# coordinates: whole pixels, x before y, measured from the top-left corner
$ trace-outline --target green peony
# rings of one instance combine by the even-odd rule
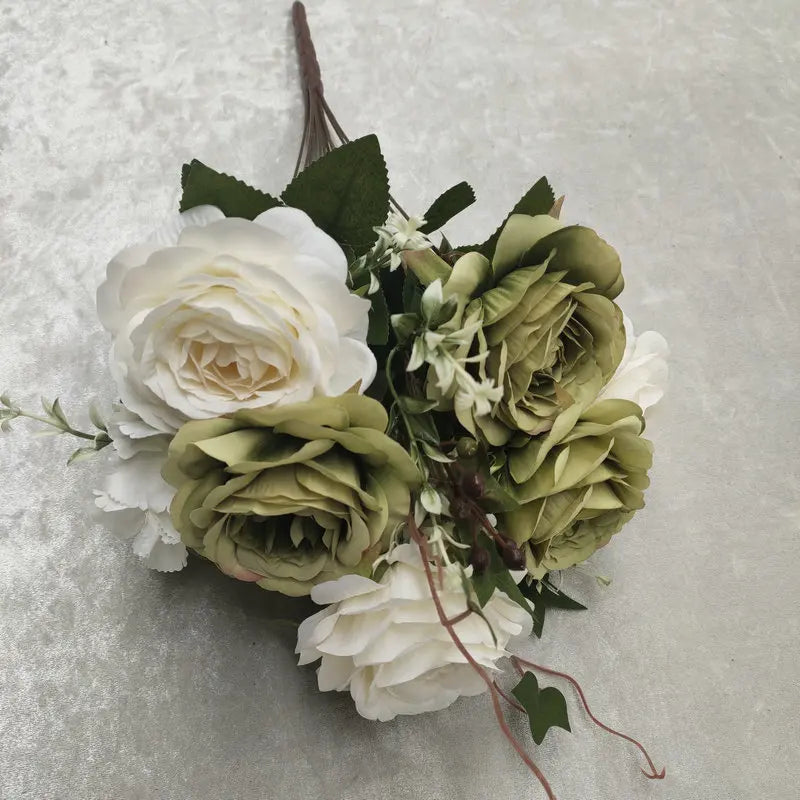
[[[479,252],[469,252],[456,262],[444,285],[444,298],[457,297],[462,305],[451,324],[459,327],[466,321],[480,320],[478,350],[487,357],[481,368],[503,391],[503,397],[490,415],[477,416],[473,408],[454,405],[461,423],[474,434],[480,434],[491,445],[499,446],[550,430],[558,416],[572,405],[586,409],[613,375],[624,353],[625,339],[622,313],[613,300],[623,288],[620,261],[616,251],[589,228],[564,225],[550,216],[512,215],[502,230],[491,262]],[[438,400],[436,387],[430,393]]]
[[[226,573],[293,596],[308,594],[314,584],[355,572],[368,573],[373,560],[383,551],[395,526],[409,513],[410,492],[419,482],[418,470],[403,448],[385,434],[388,418],[380,403],[362,395],[348,394],[338,397],[320,397],[307,402],[274,408],[237,411],[232,417],[187,422],[172,441],[163,477],[178,489],[171,507],[172,519],[185,544],[212,561]]]
[[[530,574],[539,579],[548,571],[564,569],[585,560],[610,540],[644,503],[643,493],[649,484],[647,472],[652,463],[652,444],[641,436],[644,429],[643,413],[638,405],[626,400],[602,400],[585,410],[575,424],[572,410],[557,418],[549,434],[532,439],[525,447],[510,451],[506,473],[512,495],[521,506],[500,516],[502,530],[521,546],[526,545],[527,568]]]

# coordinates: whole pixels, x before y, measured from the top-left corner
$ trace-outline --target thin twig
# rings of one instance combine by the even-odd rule
[[[606,725],[596,718],[590,709],[584,693],[578,681],[569,674],[554,670],[534,663],[513,655],[511,659],[520,675],[524,674],[523,665],[546,674],[563,678],[572,684],[576,690],[587,714],[593,723],[602,729],[635,745],[647,760],[651,773],[641,770],[647,778],[655,780],[665,779],[666,767],[659,772],[644,746],[635,739]]]
[[[407,523],[412,539],[418,546],[430,591],[440,622],[447,631],[457,649],[482,679],[489,689],[496,718],[502,731],[524,762],[537,778],[547,794],[548,800],[557,800],[549,783],[541,771],[512,733],[505,718],[500,702],[501,694],[486,671],[471,655],[448,620],[436,589],[436,583],[430,565],[430,558],[425,540],[414,521],[413,510],[409,515]]]

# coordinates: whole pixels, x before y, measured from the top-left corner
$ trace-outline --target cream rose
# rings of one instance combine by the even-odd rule
[[[110,365],[124,405],[157,431],[173,432],[190,419],[213,418],[245,408],[266,407],[305,401],[317,395],[336,396],[356,387],[363,392],[375,377],[376,361],[366,342],[370,302],[351,294],[346,286],[347,264],[343,250],[301,210],[285,207],[272,208],[251,221],[225,217],[216,207],[202,206],[180,215],[147,243],[126,248],[111,261],[97,297],[99,319],[113,337]]]
[[[301,665],[320,660],[318,683],[320,691],[349,691],[361,716],[386,722],[399,715],[412,715],[446,708],[461,696],[472,696],[486,691],[486,684],[464,658],[439,620],[418,549],[410,543],[397,546],[387,557],[389,567],[378,582],[359,575],[349,575],[315,586],[310,593],[315,602],[328,606],[299,625],[296,651]],[[484,619],[473,613],[453,626],[470,655],[486,670],[497,671],[496,662],[510,653],[505,649],[511,639],[531,634],[531,615],[497,589],[483,608]],[[448,616],[455,617],[468,609],[460,569],[454,563],[443,568],[439,598]],[[471,576],[472,566],[465,572]]]

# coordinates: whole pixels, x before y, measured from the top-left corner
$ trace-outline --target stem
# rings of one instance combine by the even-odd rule
[[[419,453],[420,449],[417,444],[417,438],[405,413],[400,402],[400,398],[394,385],[392,374],[392,367],[394,358],[398,351],[398,347],[396,345],[390,352],[387,358],[385,371],[390,392],[394,400],[398,413],[402,419],[411,444],[413,444]]]
[[[295,178],[302,169],[337,146],[333,140],[333,133],[338,138],[340,144],[347,144],[350,140],[333,113],[325,98],[320,68],[307,19],[306,10],[302,2],[296,0],[292,7],[292,18],[295,35],[305,109],[305,117],[303,134],[294,173]],[[390,194],[389,201],[397,212],[407,220],[409,216]],[[329,124],[333,130],[332,135]]]
[[[590,709],[584,693],[578,681],[569,674],[561,672],[539,665],[516,656],[512,656],[511,659],[521,676],[524,672],[522,665],[549,675],[563,678],[572,684],[576,690],[587,714],[593,723],[602,729],[635,745],[647,761],[651,772],[649,773],[643,769],[641,770],[646,777],[655,780],[664,779],[666,772],[665,767],[659,772],[644,746],[635,739],[606,725],[596,718]]]
[[[483,667],[475,660],[461,641],[447,617],[436,589],[434,577],[430,565],[429,556],[425,540],[415,523],[413,512],[408,515],[407,525],[413,540],[419,548],[426,577],[431,594],[440,622],[447,631],[454,644],[464,658],[483,680],[489,689],[496,718],[502,731],[524,762],[534,774],[544,789],[549,800],[556,800],[553,791],[544,775],[512,733],[505,718],[500,702],[501,695],[494,682]]]
[[[95,441],[95,435],[80,431],[69,426],[58,424],[53,421],[41,416],[35,415],[18,409],[16,416],[33,420],[50,426],[72,435],[78,438]]]

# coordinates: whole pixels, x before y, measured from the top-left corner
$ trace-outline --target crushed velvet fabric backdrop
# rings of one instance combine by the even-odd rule
[[[551,614],[543,640],[525,646],[535,659],[578,675],[601,718],[644,739],[669,772],[665,783],[646,783],[632,749],[592,727],[570,698],[574,734],[555,730],[536,753],[560,800],[655,798],[662,800],[791,800],[797,792],[800,505],[797,490],[800,252],[800,77],[795,0],[632,0],[625,2],[518,0],[309,0],[309,13],[330,101],[350,135],[378,132],[401,204],[420,211],[443,189],[464,178],[474,184],[480,201],[447,229],[455,241],[486,236],[529,183],[546,170],[558,192],[566,192],[565,218],[593,225],[618,248],[627,271],[624,307],[639,328],[663,331],[673,350],[671,387],[649,426],[658,452],[646,510],[592,562],[593,571],[614,578],[606,590],[585,572],[568,575],[565,585],[592,610]],[[461,701],[445,712],[380,724],[359,719],[348,696],[316,693],[313,669],[296,669],[291,628],[279,620],[309,609],[227,579],[199,561],[174,577],[145,572],[125,545],[108,534],[91,503],[103,461],[64,468],[68,442],[28,437],[23,422],[0,441],[0,796],[5,800],[186,800],[190,798],[377,800],[542,797],[496,728],[487,697]],[[78,419],[90,398],[113,399],[105,362],[107,342],[92,308],[107,257],[150,231],[176,204],[181,163],[192,156],[274,191],[288,181],[299,141],[301,113],[288,0],[0,0],[0,387],[33,404],[39,393],[59,394]]]

